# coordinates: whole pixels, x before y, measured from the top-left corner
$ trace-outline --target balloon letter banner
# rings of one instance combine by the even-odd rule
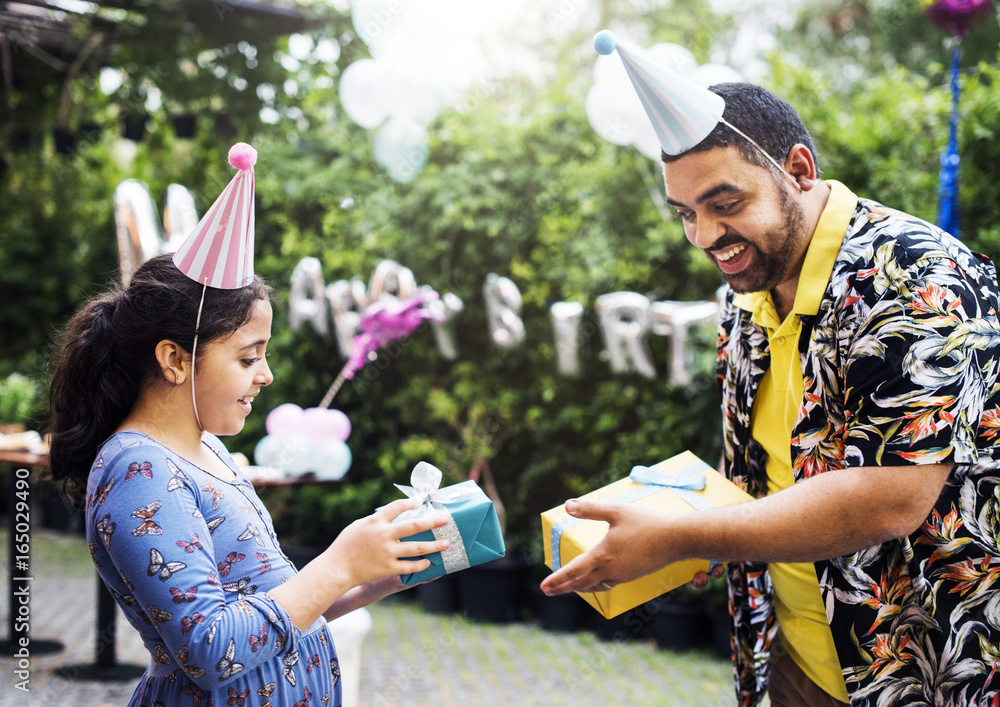
[[[521,315],[522,300],[518,287],[509,279],[490,272],[487,276],[483,289],[490,334],[494,342],[502,348],[513,348],[524,341],[526,334]]]
[[[661,301],[652,303],[651,316],[653,333],[671,337],[671,358],[669,366],[669,382],[677,387],[691,383],[692,376],[688,367],[691,362],[692,352],[688,344],[688,329],[691,324],[703,323],[716,319],[718,312],[718,305],[714,302],[692,302]]]
[[[326,334],[328,330],[324,283],[322,278],[321,263],[317,258],[307,257],[299,261],[292,273],[289,299],[290,315],[290,326],[293,331],[299,331],[303,322],[309,321],[318,334]]]
[[[550,320],[553,328],[557,359],[557,366],[560,373],[569,377],[574,377],[580,374],[581,366],[579,350],[580,346],[580,328],[583,315],[583,305],[578,302],[556,302],[550,308]]]
[[[597,324],[601,331],[611,371],[615,374],[638,374],[654,380],[657,374],[648,340],[650,335],[671,337],[668,380],[671,385],[682,386],[692,383],[694,352],[689,335],[690,327],[707,324],[717,317],[718,305],[712,301],[679,302],[669,301],[651,302],[649,298],[637,292],[613,292],[596,298]],[[452,293],[437,294],[426,285],[418,285],[411,270],[389,259],[378,263],[367,288],[360,278],[336,281],[325,287],[325,297],[333,325],[333,333],[343,357],[350,359],[359,355],[357,344],[366,317],[374,316],[373,308],[390,310],[415,297],[424,297],[421,306],[431,324],[437,350],[444,360],[454,361],[459,357],[457,322],[465,307],[461,298]],[[522,298],[517,285],[509,278],[489,273],[482,288],[489,332],[496,347],[510,349],[525,342],[526,331],[522,316]],[[548,308],[554,339],[558,372],[565,377],[578,377],[582,371],[580,352],[582,343],[594,325],[591,319],[584,323],[584,304],[577,302],[555,302]],[[317,299],[323,287],[319,260],[306,257],[297,265],[293,273],[290,303],[292,328],[297,330],[303,321],[313,321],[312,312],[323,311],[323,303]],[[288,456],[295,450],[296,445],[284,444],[283,451]]]
[[[464,303],[458,296],[452,293],[446,293],[439,299],[429,303],[428,308],[435,316],[432,323],[436,346],[441,356],[447,360],[456,360],[458,356],[458,350],[455,327],[457,317],[464,309]]]
[[[326,293],[338,346],[343,357],[348,359],[354,352],[354,344],[353,339],[359,330],[361,319],[360,311],[367,303],[367,297],[365,293],[364,284],[358,280],[347,281],[339,280],[327,286]]]
[[[648,345],[647,338],[651,324],[649,299],[643,295],[633,292],[617,292],[599,296],[596,301],[596,307],[612,371],[623,374],[638,373],[652,380],[657,377],[656,371]]]

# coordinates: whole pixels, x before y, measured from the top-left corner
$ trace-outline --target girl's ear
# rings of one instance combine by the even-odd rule
[[[180,385],[185,381],[190,372],[190,357],[177,343],[172,340],[165,339],[160,341],[155,347],[154,354],[164,380],[171,385]]]

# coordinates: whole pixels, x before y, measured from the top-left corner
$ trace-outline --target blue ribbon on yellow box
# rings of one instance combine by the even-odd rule
[[[607,499],[606,502],[630,503],[658,492],[666,488],[672,489],[676,495],[697,510],[706,510],[712,508],[711,504],[693,492],[704,490],[706,484],[705,469],[712,471],[711,467],[702,460],[698,460],[676,471],[670,471],[638,465],[633,467],[627,479],[641,485]],[[557,570],[561,567],[560,554],[560,543],[563,532],[570,527],[585,520],[568,516],[553,524],[550,536],[552,555],[552,570]]]
[[[751,501],[752,497],[690,452],[684,452],[650,467],[635,467],[627,478],[621,479],[580,497],[592,501],[636,503],[665,512],[690,512]],[[581,597],[607,618],[612,618],[691,580],[699,572],[708,572],[712,564],[708,559],[690,559],[673,563],[638,579],[616,585],[607,591],[579,593]],[[554,569],[593,548],[607,533],[607,522],[574,518],[560,505],[541,514],[545,563]]]
[[[441,470],[425,462],[418,462],[411,474],[411,486],[395,485],[409,497],[420,499],[421,506],[400,514],[397,520],[419,517],[426,514],[440,513],[450,517],[447,525],[407,537],[403,541],[449,540],[450,546],[443,552],[409,559],[416,560],[426,557],[431,561],[430,567],[420,572],[400,575],[404,584],[410,585],[455,572],[505,556],[505,547],[496,511],[490,498],[471,480],[439,489],[442,478]]]

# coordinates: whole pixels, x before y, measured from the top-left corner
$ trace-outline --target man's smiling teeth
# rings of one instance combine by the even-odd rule
[[[716,253],[713,254],[717,260],[722,262],[726,262],[745,250],[747,246],[745,243],[734,246],[727,250]]]

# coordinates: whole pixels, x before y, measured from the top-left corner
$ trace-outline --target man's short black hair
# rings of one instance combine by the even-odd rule
[[[783,164],[793,146],[802,143],[809,149],[818,165],[816,152],[812,139],[799,116],[789,103],[763,88],[747,83],[722,83],[711,86],[709,90],[725,98],[724,119],[750,137],[779,164]],[[661,152],[661,159],[667,163],[675,161],[690,153],[709,150],[715,147],[735,146],[749,163],[771,170],[775,168],[758,149],[724,123],[720,122],[705,139],[689,150],[679,155],[669,155]]]

